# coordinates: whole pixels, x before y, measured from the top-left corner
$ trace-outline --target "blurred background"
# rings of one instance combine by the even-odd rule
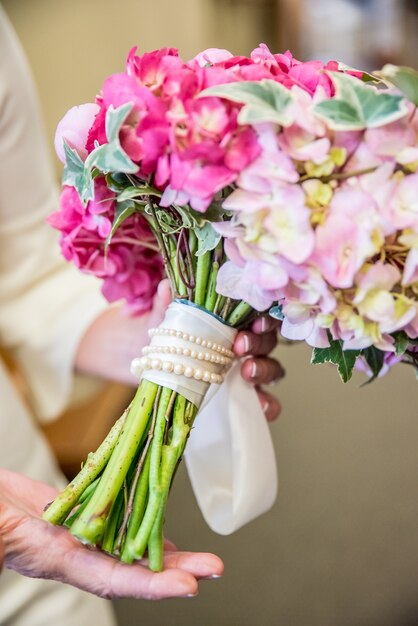
[[[150,626],[232,626],[418,626],[418,387],[412,371],[403,365],[371,386],[362,387],[360,375],[344,387],[333,368],[309,365],[310,351],[303,346],[280,345],[278,351],[288,377],[275,388],[284,408],[279,422],[271,426],[279,464],[280,492],[273,510],[230,537],[218,537],[207,528],[196,506],[184,467],[177,476],[169,507],[167,534],[183,549],[216,551],[225,561],[226,571],[222,580],[201,583],[200,594],[196,599],[155,603],[120,601],[115,604],[121,626],[141,623]],[[182,56],[189,57],[208,47],[225,47],[238,54],[247,54],[263,40],[274,52],[290,48],[299,59],[338,59],[349,65],[373,70],[388,61],[418,66],[418,0],[117,0],[2,0],[24,46],[35,75],[51,149],[55,125],[70,106],[93,100],[107,74],[122,70],[127,51],[135,44],[143,51],[165,46],[179,47]],[[68,476],[75,471],[84,456],[106,432],[131,395],[131,389],[110,384],[98,394],[95,405],[82,401],[45,430]],[[61,170],[57,161],[57,181]]]

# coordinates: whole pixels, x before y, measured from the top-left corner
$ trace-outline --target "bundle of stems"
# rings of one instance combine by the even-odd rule
[[[67,526],[72,534],[82,542],[97,547],[127,563],[143,558],[147,552],[149,568],[155,572],[163,569],[163,527],[168,494],[198,410],[194,404],[177,392],[143,378],[130,405],[115,424],[104,441],[95,452],[90,454],[78,475],[45,510],[44,519],[52,523]],[[193,227],[186,228],[175,208],[164,209],[164,214],[170,216],[170,223],[177,223],[177,227],[167,228],[158,206],[149,197],[145,214],[154,233],[164,261],[166,273],[170,281],[173,300],[180,299],[197,305],[236,329],[248,324],[254,313],[251,307],[244,302],[235,301],[218,294],[216,290],[216,280],[219,269],[225,260],[222,238],[213,250],[208,250],[197,236]]]

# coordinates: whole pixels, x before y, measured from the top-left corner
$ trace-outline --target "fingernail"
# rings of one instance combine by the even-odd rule
[[[262,317],[261,320],[261,331],[262,333],[266,332],[268,326],[267,322],[267,318],[266,317]]]
[[[252,361],[250,371],[250,377],[252,378],[256,378],[258,373],[258,368],[257,363],[256,361]]]
[[[194,593],[192,593],[184,595],[185,596],[181,596],[179,597],[186,598],[192,598],[197,596],[198,594],[198,592]]]
[[[207,577],[204,578],[207,580],[213,580],[217,579],[222,578],[222,575],[216,574],[212,574],[214,575],[211,575]]]
[[[244,334],[243,338],[244,344],[245,353],[248,353],[250,350],[250,342],[249,338],[247,334]]]

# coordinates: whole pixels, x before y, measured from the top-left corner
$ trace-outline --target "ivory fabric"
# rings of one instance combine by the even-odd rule
[[[73,359],[80,338],[90,323],[106,306],[95,280],[80,274],[60,257],[55,233],[45,222],[46,215],[57,208],[58,196],[47,149],[32,80],[24,55],[4,11],[0,5],[0,344],[13,352],[30,386],[32,413],[21,401],[5,368],[0,362],[0,466],[61,487],[64,483],[51,452],[36,425],[36,419],[50,420],[65,407],[73,387]],[[44,626],[48,624],[87,626],[97,622],[103,626],[113,626],[115,622],[110,604],[91,595],[55,582],[25,578],[7,569],[0,576],[0,625],[5,626]]]
[[[180,302],[172,302],[167,309],[164,319],[160,325],[159,329],[168,329],[186,333],[221,345],[230,351],[237,331],[222,322],[214,316],[195,306],[184,304]],[[209,383],[196,379],[151,369],[143,372],[141,377],[157,384],[165,386],[179,393],[199,408],[209,387]],[[222,370],[219,365],[205,361],[201,361],[182,355],[178,356],[174,354],[161,355],[157,353],[156,356],[169,361],[216,373]],[[176,336],[170,337],[157,335],[153,337],[150,343],[151,347],[167,346],[172,347],[187,348],[199,352],[206,352],[205,348]]]

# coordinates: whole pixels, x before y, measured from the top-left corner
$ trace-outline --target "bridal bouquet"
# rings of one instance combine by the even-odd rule
[[[173,300],[161,325],[150,331],[151,342],[131,366],[141,379],[133,401],[96,452],[90,455],[79,474],[46,510],[44,519],[68,526],[73,535],[130,563],[148,553],[150,569],[162,569],[163,523],[168,492],[200,406],[211,386],[221,385],[233,359],[231,347],[237,329],[247,326],[261,310],[282,319],[281,333],[289,339],[305,340],[313,349],[313,363],[334,362],[345,382],[356,366],[375,378],[399,361],[418,366],[418,74],[408,68],[386,66],[378,76],[359,72],[337,63],[299,62],[289,53],[273,54],[262,44],[248,57],[235,57],[226,50],[210,49],[185,63],[172,48],[139,55],[130,51],[124,72],[107,78],[95,102],[71,109],[57,127],[56,150],[65,164],[60,210],[50,217],[50,223],[61,232],[62,253],[82,270],[102,278],[104,295],[111,301],[123,299],[134,314],[148,309],[163,271],[170,280]]]

